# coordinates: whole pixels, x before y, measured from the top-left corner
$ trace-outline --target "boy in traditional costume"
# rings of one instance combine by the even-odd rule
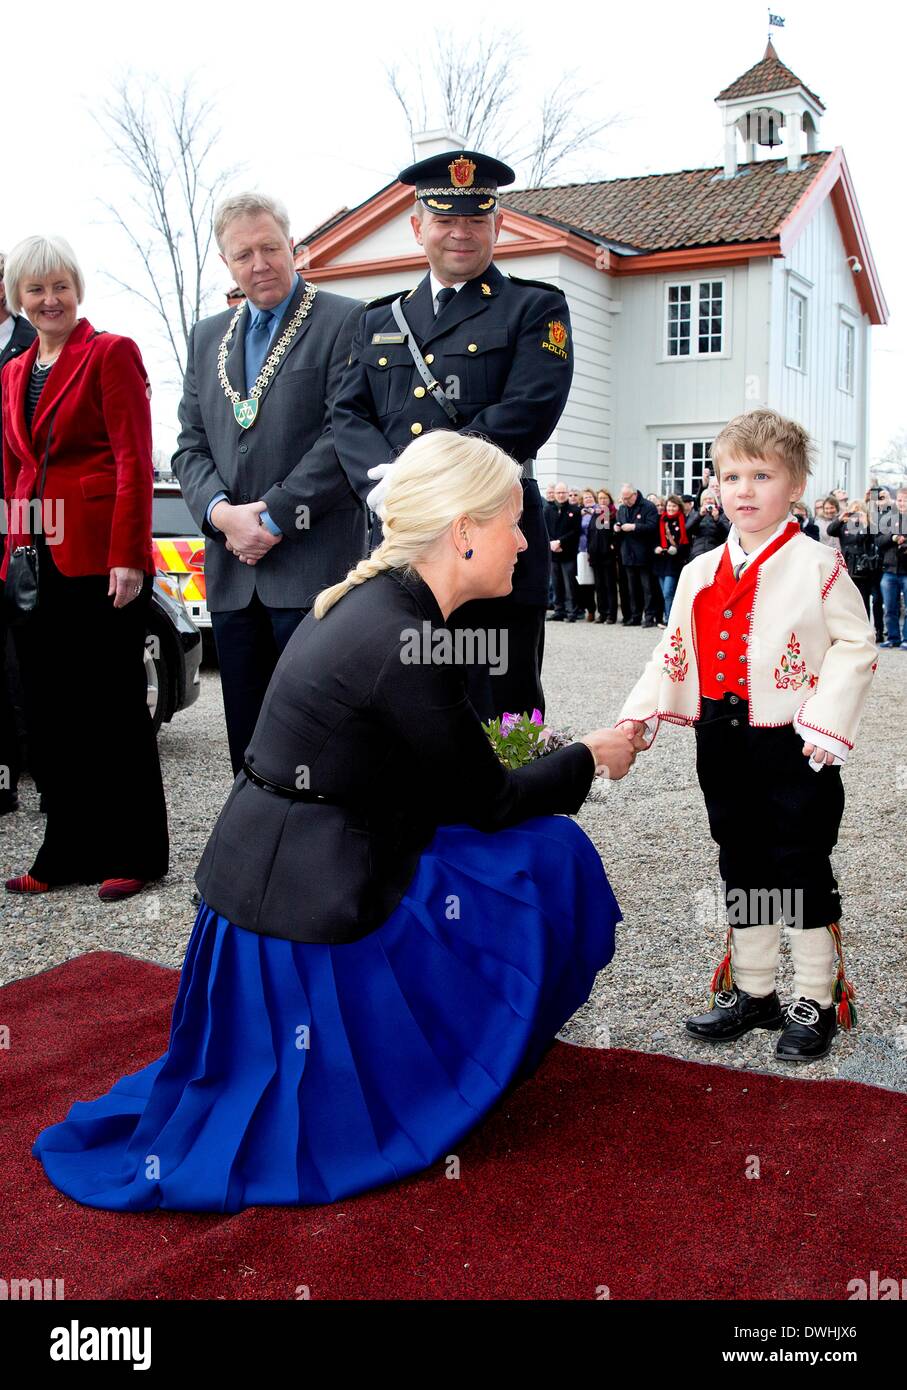
[[[667,629],[619,716],[653,739],[660,720],[694,726],[696,763],[724,883],[728,918],[726,953],[713,978],[710,1010],[685,1022],[691,1035],[715,1043],[734,1041],[755,1026],[782,1031],[775,1050],[779,1059],[810,1062],[828,1054],[838,1026],[850,1029],[856,1021],[853,988],[846,979],[840,929],[841,903],[830,860],[845,803],[840,770],[853,743],[876,663],[875,638],[859,594],[838,552],[805,536],[789,511],[806,489],[813,449],[805,429],[771,410],[759,409],[734,418],[716,438],[712,457],[731,530],[726,544],[693,560],[681,573]],[[794,973],[793,999],[782,1008],[775,987],[782,914],[789,934]]]

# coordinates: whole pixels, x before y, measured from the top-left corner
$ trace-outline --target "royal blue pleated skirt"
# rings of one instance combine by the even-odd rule
[[[119,1080],[100,1099],[74,1102],[65,1120],[42,1130],[32,1149],[57,1189],[87,1206],[128,1211],[154,1209],[235,1212],[249,1206],[324,1204],[404,1178],[447,1156],[515,1081],[533,1069],[560,1028],[588,998],[597,972],[611,960],[620,912],[595,847],[574,820],[550,815],[490,835],[461,824],[437,829],[398,908],[370,935],[341,946],[297,942],[240,929],[202,902],[187,946],[165,1055]]]

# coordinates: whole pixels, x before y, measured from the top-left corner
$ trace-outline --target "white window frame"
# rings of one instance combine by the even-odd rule
[[[855,395],[857,339],[856,322],[846,310],[842,310],[839,317],[838,341],[837,386],[839,390],[851,396]],[[845,344],[849,340],[851,347],[850,356],[848,362]]]
[[[693,279],[665,280],[663,286],[662,319],[662,361],[671,363],[712,360],[730,356],[730,324],[729,279],[726,275],[714,275]],[[702,285],[721,284],[721,346],[718,350],[703,352],[699,351],[698,313]],[[686,354],[670,354],[670,290],[690,288],[690,352]]]
[[[839,480],[834,483],[834,488],[840,488],[846,490],[849,498],[853,496],[852,488],[853,480],[853,452],[843,447],[838,447],[835,452],[835,467],[836,479],[840,468],[844,470],[844,480]]]
[[[808,341],[810,317],[810,282],[789,271],[785,304],[785,367],[806,374],[808,367]],[[792,326],[792,307],[795,299],[802,304],[799,338],[800,355],[798,360],[792,360],[793,341]]]
[[[656,489],[659,495],[676,490],[679,494],[690,494],[695,495],[701,481],[703,468],[707,465],[711,468],[711,454],[712,438],[703,438],[686,437],[682,438],[658,438],[656,442],[656,470],[657,474]],[[672,487],[665,490],[663,468],[663,449],[669,445],[675,453],[675,458],[671,461],[676,464],[676,450],[680,445],[683,449],[683,485],[678,488]],[[702,450],[699,478],[693,478],[694,451],[697,447]]]

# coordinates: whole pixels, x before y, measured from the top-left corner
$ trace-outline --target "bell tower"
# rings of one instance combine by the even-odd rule
[[[722,114],[725,133],[725,156],[724,179],[737,177],[739,163],[751,163],[757,160],[759,150],[767,150],[770,158],[777,147],[785,146],[788,170],[795,171],[801,167],[801,154],[814,152],[818,147],[819,125],[825,108],[819,97],[782,63],[770,39],[762,59],[722,91],[715,100]],[[738,139],[743,143],[743,161],[738,161]]]

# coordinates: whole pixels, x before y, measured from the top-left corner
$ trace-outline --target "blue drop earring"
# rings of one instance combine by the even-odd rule
[[[472,548],[465,551],[463,558],[468,560],[473,557],[474,552]]]

